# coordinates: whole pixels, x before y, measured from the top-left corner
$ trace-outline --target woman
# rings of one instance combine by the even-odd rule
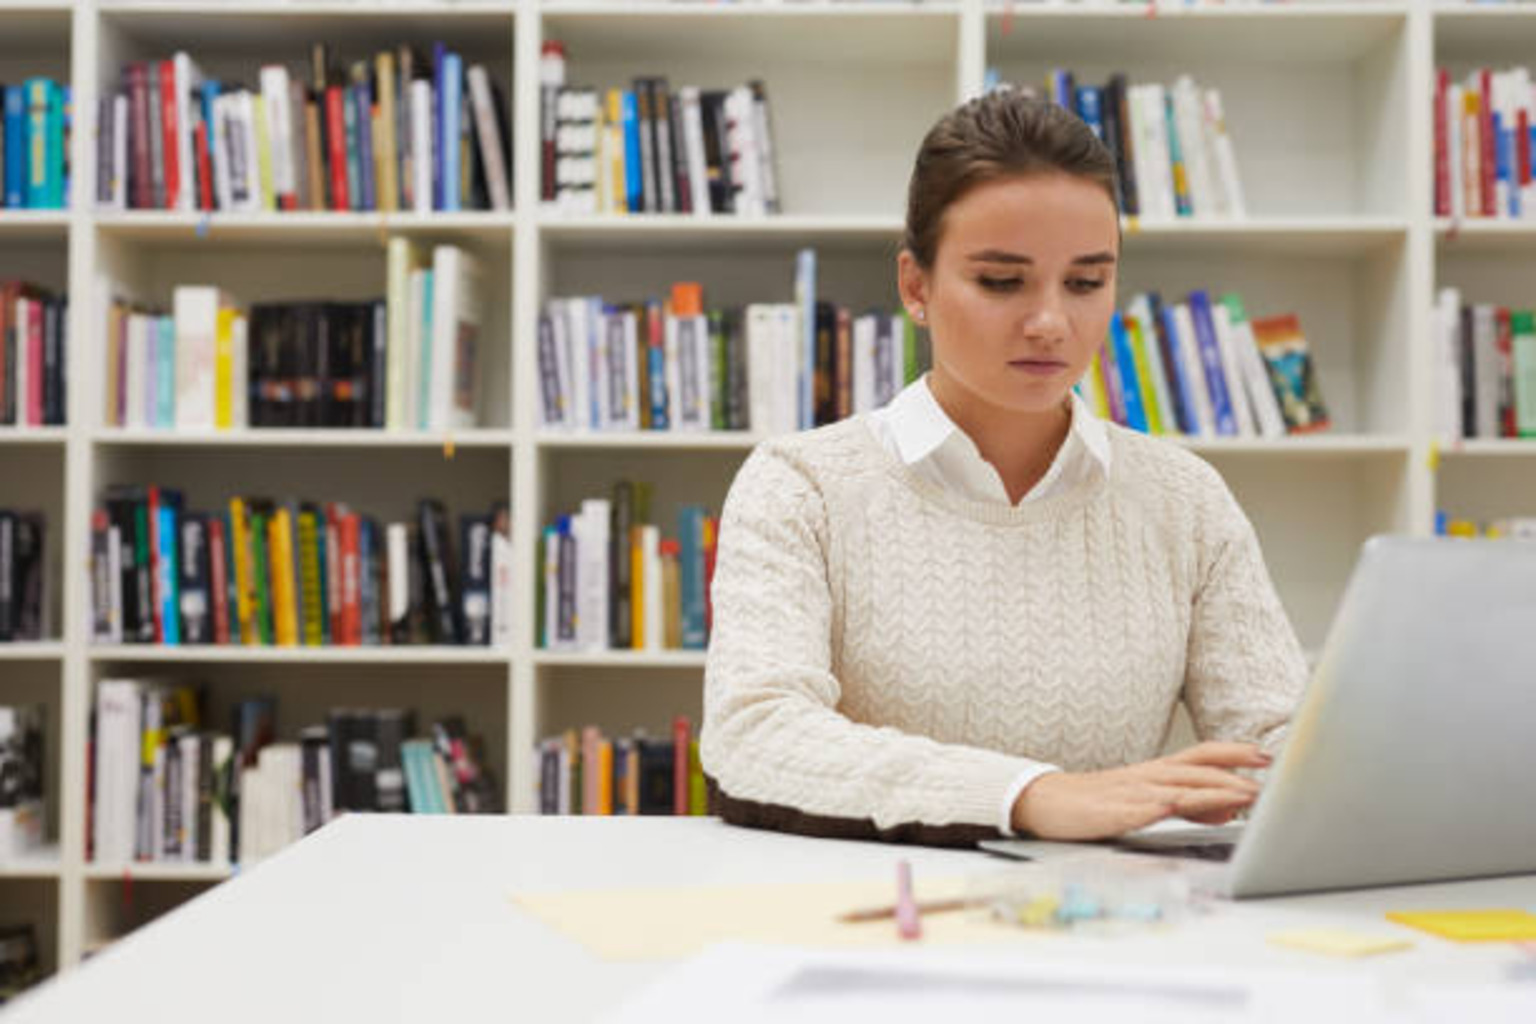
[[[723,508],[700,754],[716,812],[739,824],[839,837],[961,844],[1006,833],[1075,840],[1111,837],[1172,816],[1221,823],[1253,803],[1258,785],[1242,771],[1267,767],[1305,682],[1304,659],[1268,576],[1253,529],[1214,469],[1183,449],[1097,420],[1073,390],[1105,337],[1113,313],[1120,242],[1114,158],[1082,122],[1057,106],[1003,90],[948,113],[925,137],[912,174],[898,280],[904,306],[931,337],[934,369],[878,412],[760,445],[741,468]],[[1170,757],[1158,757],[1181,699],[1203,743]]]

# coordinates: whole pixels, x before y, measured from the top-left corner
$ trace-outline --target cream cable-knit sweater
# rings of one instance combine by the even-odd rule
[[[1221,479],[1204,461],[1174,445],[1110,425],[1114,472],[1062,494],[1014,507],[971,501],[931,484],[883,449],[862,415],[825,428],[765,442],[745,462],[725,501],[713,587],[713,624],[706,671],[701,761],[726,819],[848,836],[857,822],[890,839],[942,833],[933,826],[975,826],[961,833],[996,834],[999,805],[1027,759],[1050,761],[1072,772],[1120,766],[1158,756],[1181,697],[1201,738],[1254,741],[1274,750],[1305,685],[1305,661],[1264,565],[1254,531]]]

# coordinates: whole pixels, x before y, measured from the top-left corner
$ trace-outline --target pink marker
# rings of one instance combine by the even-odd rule
[[[909,940],[919,939],[922,933],[920,915],[913,896],[911,869],[909,862],[905,860],[900,860],[897,869],[897,896],[895,917],[898,933],[902,939]]]

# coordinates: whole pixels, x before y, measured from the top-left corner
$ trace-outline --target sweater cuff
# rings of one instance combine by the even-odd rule
[[[1035,762],[1018,774],[1006,792],[1000,815],[1000,829],[1004,836],[1013,837],[1017,835],[1011,826],[1013,808],[1024,791],[1038,778],[1045,774],[1062,771],[1059,767],[1045,762]]]

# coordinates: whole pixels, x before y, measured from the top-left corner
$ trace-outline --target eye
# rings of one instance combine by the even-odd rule
[[[1002,293],[1015,291],[1023,281],[1018,278],[996,278],[985,276],[981,276],[977,279],[980,286],[989,291]]]
[[[1105,281],[1097,279],[1091,279],[1077,278],[1069,281],[1068,285],[1071,290],[1079,294],[1087,294],[1100,289],[1104,286]]]

